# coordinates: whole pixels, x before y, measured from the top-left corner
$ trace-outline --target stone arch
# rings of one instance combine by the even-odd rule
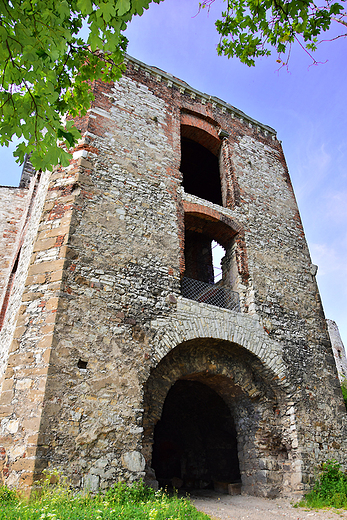
[[[287,387],[286,368],[282,358],[281,346],[269,338],[257,317],[245,315],[224,309],[216,308],[212,310],[210,306],[183,298],[178,299],[177,318],[166,322],[153,321],[152,325],[156,332],[152,345],[152,356],[157,365],[173,348],[182,343],[199,338],[207,338],[223,340],[237,344],[258,358],[262,366],[263,373],[269,381],[275,380],[280,387]]]
[[[152,462],[152,452],[155,428],[162,416],[163,405],[170,390],[177,381],[195,381],[210,388],[223,399],[233,416],[237,433],[238,455],[244,491],[257,495],[275,496],[283,490],[286,471],[292,471],[292,466],[288,459],[288,453],[291,449],[290,442],[283,433],[288,428],[286,414],[286,401],[284,389],[279,385],[277,380],[269,379],[269,372],[265,370],[262,362],[253,354],[240,345],[226,340],[199,337],[181,342],[166,354],[151,373],[144,387],[144,418],[143,423],[144,431],[143,454],[147,463],[147,474],[153,477]],[[184,474],[171,476],[181,478]]]

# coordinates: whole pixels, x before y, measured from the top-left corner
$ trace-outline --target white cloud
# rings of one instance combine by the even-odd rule
[[[324,243],[310,243],[310,250],[313,263],[317,264],[319,268],[318,272],[320,276],[325,276],[329,275],[338,271],[345,276],[347,276],[347,268],[346,255],[343,250],[337,250],[332,246],[328,245]]]
[[[327,193],[324,197],[325,203],[326,203],[325,214],[327,218],[335,219],[340,224],[342,219],[347,219],[347,189],[346,189],[342,191],[331,191]]]

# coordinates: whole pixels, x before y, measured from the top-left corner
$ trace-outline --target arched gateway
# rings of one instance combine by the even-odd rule
[[[346,460],[346,414],[311,260],[281,145],[274,130],[221,100],[198,91],[169,74],[128,57],[126,70],[119,82],[93,84],[95,99],[87,115],[77,120],[82,134],[70,165],[51,172],[35,172],[27,165],[20,189],[0,187],[0,227],[3,231],[3,247],[0,253],[0,478],[6,485],[30,488],[46,467],[62,470],[76,489],[102,490],[119,480],[133,481],[144,477],[153,484],[236,490],[259,495],[300,494],[311,486],[317,466],[328,459]],[[217,242],[225,252],[221,265],[222,279],[214,277],[213,247]]]
[[[283,365],[280,355],[268,339],[255,318],[241,316],[234,312],[220,309],[213,309],[208,305],[200,306],[201,317],[197,317],[195,302],[181,298],[178,303],[178,319],[171,323],[161,324],[153,342],[153,346],[157,362],[144,386],[143,453],[147,463],[147,477],[149,481],[157,480],[161,486],[175,486],[223,489],[228,490],[228,485],[241,484],[243,492],[267,496],[275,496],[291,487],[291,483],[301,479],[301,466],[298,457],[294,410],[288,396],[288,385],[282,375]],[[173,337],[180,342],[172,348]],[[238,338],[238,343],[232,338]]]

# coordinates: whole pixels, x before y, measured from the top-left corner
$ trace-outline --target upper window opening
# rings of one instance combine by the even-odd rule
[[[199,143],[192,140],[186,137],[182,136],[181,141],[181,163],[180,170],[183,174],[183,187],[186,192],[211,202],[215,204],[222,205],[222,200],[219,163],[218,158],[209,150]]]

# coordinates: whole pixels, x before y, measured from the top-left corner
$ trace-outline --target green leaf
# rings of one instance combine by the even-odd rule
[[[78,0],[77,3],[77,9],[81,12],[83,16],[85,16],[93,12],[93,5],[91,0]]]
[[[61,129],[58,129],[57,134],[57,135],[59,139],[63,138],[64,139],[69,143],[70,147],[73,147],[74,143],[75,145],[76,140],[74,136],[71,132],[65,131]]]
[[[127,41],[123,32],[134,14],[141,14],[153,2],[158,3],[162,0],[56,0],[13,0],[9,2],[0,1],[0,144],[8,145],[14,135],[25,140],[17,148],[15,156],[22,162],[26,153],[31,153],[34,168],[52,169],[55,164],[67,164],[69,154],[57,145],[57,139],[63,140],[69,148],[73,147],[81,135],[69,120],[64,127],[61,123],[61,116],[82,116],[87,112],[94,97],[90,86],[95,80],[114,81],[120,78]],[[276,58],[286,62],[286,55],[295,38],[299,38],[309,51],[317,49],[319,34],[328,30],[335,17],[346,15],[344,1],[322,0],[319,8],[310,0],[228,0],[228,9],[215,24],[220,37],[217,53],[236,58],[249,66],[253,66],[257,57],[268,56],[275,48]],[[90,31],[87,44],[77,35],[83,23],[88,24]]]
[[[129,11],[131,6],[130,1],[131,0],[117,0],[116,7],[117,7],[118,15],[121,16],[128,12]]]

